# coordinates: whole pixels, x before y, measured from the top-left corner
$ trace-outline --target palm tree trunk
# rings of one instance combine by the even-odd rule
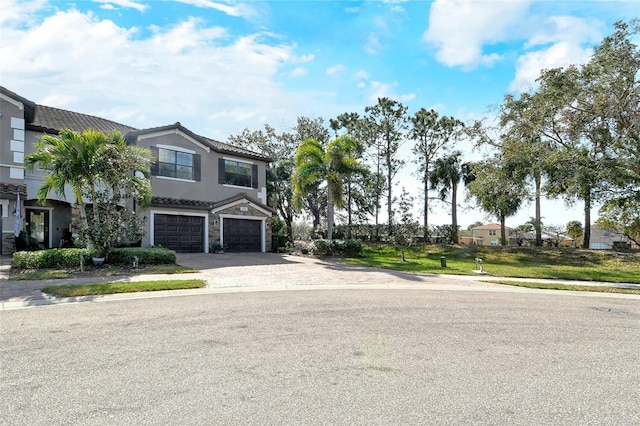
[[[541,176],[539,170],[534,170],[535,192],[535,221],[534,225],[536,237],[535,246],[542,246],[541,211]]]
[[[334,210],[334,206],[331,189],[331,185],[327,185],[327,198],[328,196],[327,203],[327,239],[331,241],[332,239],[333,228]]]
[[[590,242],[591,226],[590,222],[591,204],[591,192],[589,188],[586,193],[584,199],[584,232],[583,239],[582,248],[587,249],[590,247]]]
[[[452,183],[452,231],[451,229],[452,235],[452,240],[453,244],[458,244],[459,240],[458,235],[457,210],[457,184],[454,180]]]
[[[504,215],[501,215],[500,217],[501,237],[501,244],[502,246],[506,246],[507,245],[506,234],[506,230],[505,221],[506,219]]]
[[[424,223],[423,221],[424,227],[423,231],[424,239],[425,243],[429,242],[428,215],[428,181],[429,183],[428,174],[428,166],[429,168],[428,161],[425,165],[425,171],[423,176],[424,188],[424,202],[423,213]]]

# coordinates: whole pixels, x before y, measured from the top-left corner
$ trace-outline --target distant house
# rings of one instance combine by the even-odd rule
[[[640,247],[624,236],[620,234],[607,230],[601,228],[592,224],[590,238],[590,249],[601,250],[613,249],[616,250],[635,249],[639,249]]]
[[[547,247],[574,247],[574,240],[570,236],[563,232],[551,232],[542,230],[541,233],[542,244]],[[521,245],[530,246],[534,246],[536,242],[536,235],[535,231],[530,231],[523,234],[522,237],[517,239]]]
[[[222,243],[228,251],[269,251],[271,243],[271,218],[274,212],[267,204],[266,165],[272,160],[264,155],[198,135],[178,123],[147,129],[139,129],[90,115],[39,105],[0,86],[0,228],[2,232],[0,254],[11,254],[15,248],[14,236],[16,228],[27,231],[45,248],[58,247],[66,231],[71,231],[72,218],[79,214],[69,190],[63,195],[51,192],[43,206],[37,201],[37,192],[42,184],[46,171],[36,170],[29,172],[24,168],[24,157],[35,149],[35,144],[43,134],[57,135],[63,127],[78,132],[93,129],[105,132],[119,131],[125,136],[127,143],[150,149],[154,159],[150,180],[153,192],[150,206],[145,209],[133,205],[137,214],[145,220],[146,235],[140,243],[144,246],[162,246],[181,252],[209,252],[210,245]]]
[[[472,228],[472,244],[488,246],[500,246],[501,230],[500,224],[492,223]],[[507,238],[510,239],[513,235],[513,229],[509,227],[505,227]]]

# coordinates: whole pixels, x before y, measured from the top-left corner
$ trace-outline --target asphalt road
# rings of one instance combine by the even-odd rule
[[[91,424],[96,425],[325,424],[488,424],[639,425],[640,419],[640,304],[638,299],[567,294],[413,290],[316,290],[220,294],[74,304],[0,312],[1,339],[0,424],[15,425]]]

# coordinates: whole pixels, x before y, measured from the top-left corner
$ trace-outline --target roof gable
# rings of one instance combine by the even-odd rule
[[[252,205],[259,210],[266,214],[275,214],[275,210],[256,199],[250,196],[246,193],[242,192],[235,195],[226,199],[215,202],[212,206],[212,213],[214,213],[241,203],[248,203]]]
[[[268,156],[242,148],[231,145],[198,135],[185,127],[179,122],[170,125],[139,130],[131,132],[126,135],[126,139],[129,144],[134,144],[139,140],[166,134],[179,134],[207,151],[211,149],[219,153],[226,154],[268,162],[272,161]]]

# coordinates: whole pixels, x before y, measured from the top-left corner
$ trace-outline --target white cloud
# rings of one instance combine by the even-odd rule
[[[230,16],[239,17],[251,17],[256,15],[255,9],[245,3],[238,4],[237,6],[231,6],[222,3],[209,0],[175,0],[178,2],[191,5],[202,8],[214,9],[224,13]]]
[[[376,55],[382,52],[383,48],[378,34],[374,33],[369,33],[366,37],[363,47],[363,49],[367,54]]]
[[[510,38],[509,32],[512,28],[525,14],[532,0],[504,1],[449,0],[436,0],[431,6],[429,20],[429,26],[422,38],[436,47],[436,59],[448,66],[461,66],[467,69],[473,69],[480,65],[490,65],[501,58],[497,53],[488,54],[483,51],[484,46],[499,42]]]
[[[315,55],[311,54],[308,54],[304,55],[298,56],[292,59],[298,63],[306,63],[311,62],[315,59]]]
[[[304,76],[308,74],[308,70],[306,68],[300,67],[296,67],[290,74],[291,77],[300,77]]]
[[[327,68],[326,73],[328,75],[335,75],[340,73],[344,71],[345,67],[341,64],[337,64],[337,65]]]
[[[0,47],[0,57],[9,59],[0,61],[0,73],[4,87],[38,103],[104,117],[140,128],[163,125],[179,121],[196,132],[222,140],[246,127],[254,128],[291,116],[291,121],[304,110],[304,104],[308,99],[296,99],[296,94],[285,93],[275,78],[283,66],[311,59],[294,55],[292,46],[284,44],[271,45],[271,40],[258,33],[230,39],[223,28],[205,26],[199,19],[191,19],[168,27],[153,27],[150,36],[140,37],[139,29],[122,27],[109,20],[103,20],[92,14],[71,9],[49,16],[41,22],[28,25],[18,22],[0,27],[3,41]],[[14,16],[21,16],[26,9],[16,10]]]
[[[567,66],[571,64],[578,64],[585,63],[592,54],[592,49],[584,46],[598,42],[601,38],[600,25],[596,22],[568,16],[551,17],[526,43],[526,47],[544,47],[527,53],[519,58],[516,67],[516,74],[514,79],[510,84],[510,90],[524,92],[537,88],[536,80],[540,75],[541,70]]]
[[[364,80],[368,80],[369,79],[369,75],[366,71],[362,70],[361,70],[356,73],[356,78]]]
[[[377,103],[378,98],[386,97],[401,102],[408,102],[416,98],[415,93],[402,94],[398,94],[393,90],[397,86],[396,82],[391,84],[378,81],[371,81],[368,86],[366,86],[368,92],[366,98],[367,102],[373,104]]]
[[[111,9],[111,10],[115,9],[115,6],[118,6],[122,8],[131,8],[139,11],[140,12],[144,12],[148,6],[141,3],[130,0],[92,0],[93,2],[102,4],[101,8],[106,9]]]
[[[14,0],[3,0],[2,9],[2,13],[0,13],[0,26],[7,24],[12,24],[29,25],[35,21],[35,12],[42,10],[47,5],[47,0],[34,0],[30,1]]]

